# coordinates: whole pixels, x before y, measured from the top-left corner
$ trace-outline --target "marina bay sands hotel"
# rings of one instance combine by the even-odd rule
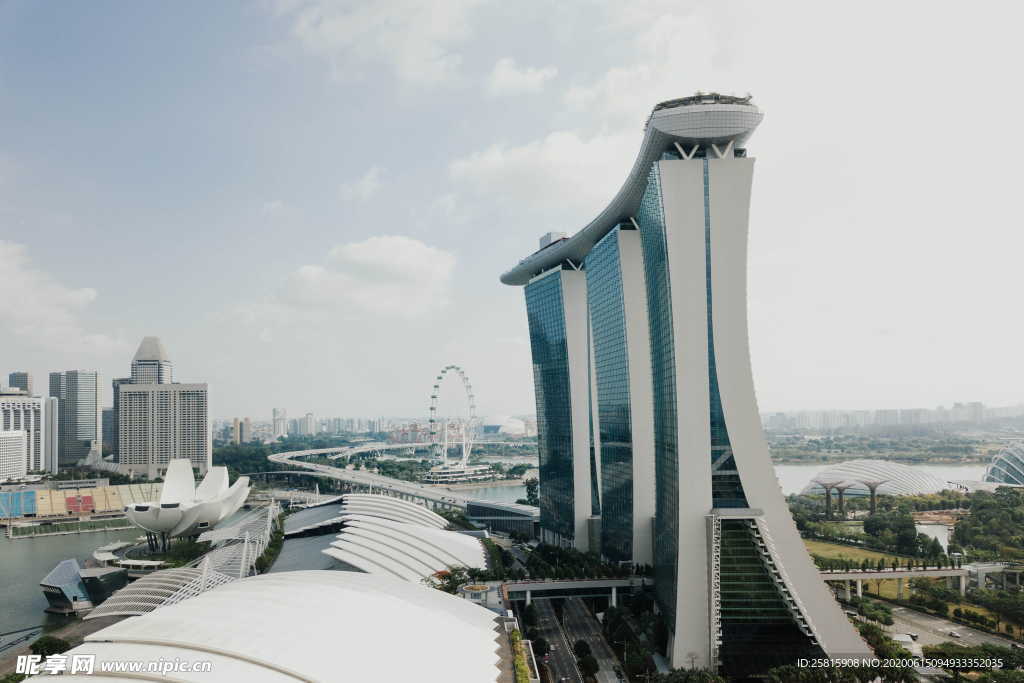
[[[503,283],[525,287],[536,393],[541,485],[541,524],[543,541],[599,553],[612,561],[654,565],[656,603],[670,631],[667,655],[674,667],[724,667],[726,671],[751,671],[809,656],[868,657],[870,652],[826,588],[802,543],[776,479],[759,418],[750,366],[746,313],[747,232],[754,159],[748,154],[747,141],[764,116],[749,98],[700,94],[658,104],[649,117],[640,152],[623,187],[601,214],[570,238],[555,232],[542,238],[540,248],[502,276]]]

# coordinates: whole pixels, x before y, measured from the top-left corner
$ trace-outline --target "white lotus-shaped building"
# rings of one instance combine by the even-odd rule
[[[169,462],[159,502],[133,504],[125,508],[126,515],[131,522],[147,531],[172,537],[193,535],[209,529],[238,510],[244,504],[249,492],[249,477],[240,477],[230,486],[226,467],[211,467],[201,482],[196,487],[191,462],[187,459],[174,459]]]

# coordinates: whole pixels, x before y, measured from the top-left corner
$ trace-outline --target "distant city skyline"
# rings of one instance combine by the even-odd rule
[[[763,411],[949,405],[960,400],[1007,406],[1021,401],[1024,367],[1018,360],[1024,322],[1012,314],[1024,234],[1008,228],[1019,211],[1014,184],[1024,140],[1004,135],[984,164],[969,164],[951,149],[950,130],[1014,130],[1022,94],[1015,88],[1016,22],[929,4],[925,31],[917,3],[887,6],[884,22],[856,5],[639,2],[534,10],[486,0],[417,7],[357,1],[343,7],[316,0],[293,3],[70,4],[55,14],[47,5],[16,0],[0,5],[0,114],[7,134],[0,148],[0,264],[7,292],[0,305],[5,372],[28,370],[41,385],[51,371],[77,367],[100,371],[103,406],[111,405],[110,385],[143,335],[161,336],[189,376],[209,382],[211,415],[257,415],[271,386],[289,414],[419,414],[438,367],[455,362],[472,376],[481,415],[529,413],[534,392],[521,293],[497,283],[507,253],[527,253],[546,231],[573,232],[593,218],[626,179],[650,104],[712,87],[753,96],[769,114],[758,132],[759,171],[751,207],[749,270],[752,367]],[[907,60],[907,35],[927,59]],[[974,93],[999,93],[980,108]]]

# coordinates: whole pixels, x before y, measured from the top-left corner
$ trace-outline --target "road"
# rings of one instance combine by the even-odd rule
[[[564,629],[570,645],[581,639],[586,641],[590,647],[593,655],[598,661],[600,667],[596,676],[598,683],[619,683],[620,679],[614,672],[620,665],[614,653],[603,636],[599,623],[587,608],[582,599],[574,597],[565,599]]]
[[[947,620],[903,607],[894,606],[892,609],[894,624],[887,629],[895,633],[916,633],[919,637],[917,642],[921,645],[934,645],[946,642],[953,642],[964,645],[978,645],[986,643],[1010,648],[1012,641]],[[959,640],[948,635],[952,629],[962,636]]]
[[[309,455],[323,455],[329,453],[343,453],[349,451],[347,447],[332,448],[278,453],[268,456],[269,460],[276,463],[299,466],[324,476],[359,485],[416,496],[430,501],[452,505],[465,509],[469,501],[474,499],[451,491],[399,480],[361,470],[353,470],[307,462],[296,458]]]
[[[549,599],[538,599],[531,602],[537,608],[538,622],[535,628],[539,635],[547,641],[552,651],[544,660],[555,682],[566,681],[574,683],[582,683],[582,678],[577,668],[574,654]]]

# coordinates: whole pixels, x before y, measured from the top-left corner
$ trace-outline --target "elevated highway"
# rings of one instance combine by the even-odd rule
[[[275,463],[301,467],[317,474],[344,482],[356,490],[393,496],[403,499],[422,502],[435,509],[459,509],[465,511],[468,502],[475,499],[459,493],[410,482],[406,482],[360,470],[350,470],[339,467],[306,462],[300,458],[313,455],[323,455],[329,458],[345,456],[376,450],[380,450],[382,446],[390,448],[423,446],[428,444],[368,444],[355,447],[339,447],[288,452],[272,454],[268,459]]]

